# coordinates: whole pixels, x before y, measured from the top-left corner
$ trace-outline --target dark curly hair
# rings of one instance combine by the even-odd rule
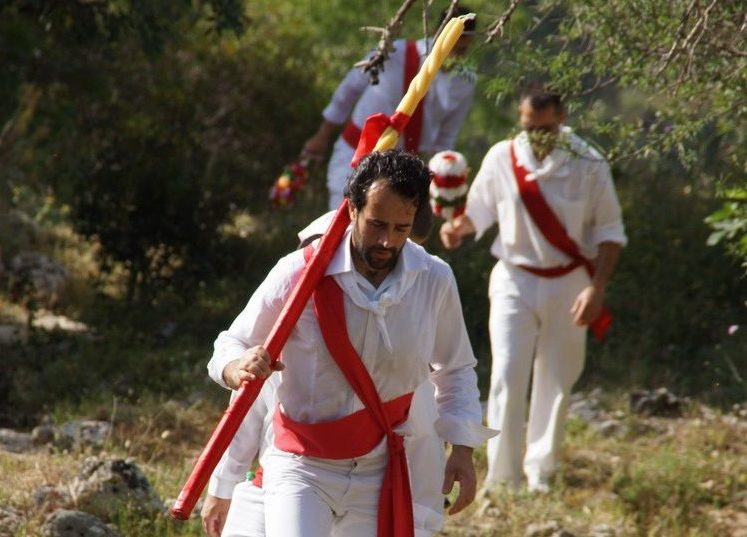
[[[360,211],[365,205],[367,201],[367,195],[371,185],[378,180],[383,179],[392,190],[404,198],[412,201],[417,206],[415,220],[423,220],[426,216],[419,213],[423,211],[431,211],[429,203],[429,187],[431,179],[431,173],[426,164],[415,154],[396,149],[377,152],[372,152],[360,161],[359,165],[348,178],[345,190],[345,195],[350,201],[353,207]]]

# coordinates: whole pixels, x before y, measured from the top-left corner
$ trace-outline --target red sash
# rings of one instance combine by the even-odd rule
[[[582,265],[592,278],[595,270],[592,262],[581,253],[577,244],[567,233],[563,225],[552,210],[540,191],[538,181],[528,181],[526,178],[528,171],[517,163],[514,145],[512,140],[509,147],[512,166],[517,184],[519,194],[525,206],[533,221],[548,242],[573,260],[570,264],[556,267],[540,268],[518,265],[523,269],[542,277],[558,277],[566,274]],[[589,326],[598,341],[602,341],[612,322],[612,315],[604,305],[599,316]]]
[[[291,420],[277,409],[274,417],[275,443],[278,448],[288,451],[326,458],[352,458],[369,453],[386,435],[389,457],[380,493],[377,529],[377,537],[414,537],[414,521],[408,470],[403,438],[392,429],[407,419],[413,393],[409,393],[382,404],[372,379],[349,339],[346,323],[342,290],[332,277],[326,276],[319,283],[314,293],[314,306],[323,338],[331,355],[358,397],[363,402],[365,409],[331,422],[312,424],[303,424]],[[312,248],[307,246],[304,252],[307,261]]]
[[[405,150],[417,153],[420,145],[423,117],[423,101],[422,99],[407,122],[407,116],[395,114],[384,127],[391,126],[404,135]],[[403,96],[407,91],[412,80],[416,76],[420,66],[420,58],[415,41],[406,41],[405,62],[403,85]],[[342,137],[352,148],[357,148],[361,137],[362,129],[349,120],[342,133]],[[370,137],[374,145],[378,139],[378,135]],[[406,126],[402,126],[406,121]]]

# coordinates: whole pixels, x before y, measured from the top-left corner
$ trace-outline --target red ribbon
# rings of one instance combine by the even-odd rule
[[[372,151],[381,136],[388,126],[392,128],[399,134],[402,134],[410,118],[409,115],[400,112],[396,112],[391,117],[381,113],[377,113],[368,117],[362,129],[355,153],[351,162],[351,166],[355,168],[363,157]]]

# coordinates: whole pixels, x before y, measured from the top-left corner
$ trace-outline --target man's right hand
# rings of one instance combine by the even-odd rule
[[[202,524],[204,530],[208,537],[219,537],[225,524],[231,500],[219,498],[208,494],[206,497],[201,510]]]
[[[313,160],[319,161],[323,160],[326,154],[329,143],[329,140],[318,132],[306,141],[302,147],[301,156]]]
[[[441,226],[439,234],[444,247],[449,250],[458,248],[462,244],[464,236],[475,232],[475,228],[472,222],[468,216],[463,215],[456,218],[452,221],[447,221]]]
[[[231,389],[238,390],[244,381],[253,381],[259,379],[265,379],[274,371],[280,371],[284,369],[284,363],[277,361],[273,364],[269,353],[261,346],[256,346],[246,350],[241,357],[228,363],[223,370],[223,379],[226,385]]]
[[[456,229],[452,222],[447,221],[442,224],[439,234],[442,243],[446,249],[450,250],[458,248],[462,242],[462,236]]]
[[[319,161],[323,160],[328,150],[332,137],[340,126],[332,123],[324,119],[315,134],[305,142],[302,148],[301,157]]]

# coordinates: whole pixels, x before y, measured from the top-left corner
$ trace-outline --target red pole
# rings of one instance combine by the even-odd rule
[[[264,379],[250,382],[245,380],[239,390],[237,396],[228,407],[198,459],[187,481],[170,511],[172,517],[181,520],[188,519],[198,499],[217,464],[230,443],[249,409],[257,397],[264,383]],[[284,306],[264,344],[265,348],[275,362],[317,284],[323,275],[350,221],[348,211],[347,200],[343,200],[336,212],[332,221]]]

